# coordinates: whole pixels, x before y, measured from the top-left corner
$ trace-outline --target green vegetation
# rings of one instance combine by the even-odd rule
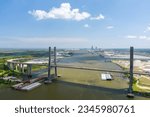
[[[0,89],[5,88],[12,87],[10,86],[15,84],[15,82],[13,82],[9,81],[11,80],[6,80],[0,79]]]
[[[0,73],[0,75],[1,77],[14,76],[18,78],[19,77],[23,74],[17,71],[7,70],[4,71],[4,69],[2,73]]]
[[[20,77],[22,74],[17,71],[15,71],[9,70],[9,69],[6,64],[6,61],[11,58],[3,58],[1,59],[0,60],[0,77],[13,76],[11,75],[18,77]]]
[[[10,70],[9,69],[7,65],[6,66],[6,61],[10,59],[19,58],[26,58],[30,59],[34,57],[30,56],[16,56],[18,57],[11,56],[13,57],[1,58],[0,59],[0,77],[12,76],[12,75],[16,77],[21,77],[22,75],[22,73],[21,73],[17,70],[14,71]],[[33,65],[32,67],[32,71],[35,71],[40,70],[48,67],[46,66]],[[23,62],[26,60],[21,60],[19,61]],[[26,67],[24,70],[26,71]]]
[[[20,78],[22,75],[23,74],[18,71],[15,71],[9,70],[8,65],[7,67],[6,62],[8,59],[12,59],[13,57],[12,58],[8,57],[9,58],[0,58],[0,89],[3,88],[9,87],[14,84],[16,83],[14,82],[9,81],[11,80],[3,80],[2,77],[13,76],[18,77],[16,78]]]
[[[1,59],[0,60],[0,77],[3,77],[6,73],[7,69],[8,71],[6,64],[5,66],[6,62],[7,59],[3,58]]]
[[[1,79],[3,77],[11,76],[15,76],[15,77],[19,78],[22,74],[17,71],[7,70],[3,70],[5,69],[1,70],[0,69],[0,89],[10,87],[12,87],[10,86],[16,83],[9,80],[5,80]]]
[[[135,77],[133,80],[133,91],[140,91],[140,87],[139,89],[136,84],[137,83],[137,79]]]
[[[150,90],[143,88],[138,87],[139,84],[140,86],[145,86],[145,84],[143,85],[140,84],[140,80],[142,80],[142,78],[140,80],[139,79],[134,78],[134,82],[133,82],[133,91],[134,91],[134,93],[136,93],[143,96],[148,97],[150,96],[150,93],[149,92]],[[146,84],[147,82],[145,82],[145,80],[144,81]],[[137,85],[137,82],[138,82],[138,85]],[[143,83],[143,80],[142,83]],[[148,81],[149,82],[149,81]]]
[[[32,71],[35,71],[47,68],[47,66],[42,66],[36,65],[32,65]]]
[[[144,77],[143,77],[139,79],[139,85],[146,86],[150,87],[150,80],[148,78]]]
[[[150,92],[149,94],[150,90],[150,80],[149,79],[145,77],[142,77],[138,78],[140,77],[136,78],[136,76],[133,81],[133,91],[139,94],[146,96],[150,96]],[[127,71],[129,69],[127,68],[126,68],[122,65],[118,64],[117,60],[115,61],[111,61],[114,63],[120,66],[122,69],[123,70]],[[130,78],[130,74],[125,73],[124,75],[126,78]],[[134,70],[134,71],[138,71],[140,69],[135,67]]]
[[[145,92],[145,90],[138,87],[137,86],[136,84],[133,84],[133,91],[136,92],[140,92],[138,93],[142,92]]]

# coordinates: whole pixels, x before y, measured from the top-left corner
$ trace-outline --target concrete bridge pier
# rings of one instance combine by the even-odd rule
[[[22,65],[23,64],[19,63],[19,72],[22,72]]]
[[[13,62],[11,65],[11,70],[14,71],[15,69],[15,64]]]
[[[18,69],[18,64],[16,64],[15,66],[16,72]]]
[[[10,67],[10,63],[8,62],[7,61],[7,65],[10,70],[11,68]]]
[[[33,65],[29,64],[27,66],[27,74],[28,78],[31,78],[32,76],[32,66]]]
[[[14,75],[15,65],[15,63],[12,63],[11,66],[12,67],[11,70],[13,71],[13,75]]]
[[[9,67],[8,65],[10,71],[11,69],[12,71],[12,63],[9,63]]]
[[[24,64],[22,64],[22,73],[24,73]]]

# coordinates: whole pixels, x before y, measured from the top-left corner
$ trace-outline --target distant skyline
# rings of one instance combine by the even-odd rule
[[[0,48],[46,48],[49,46],[56,46],[59,48],[89,48],[93,45],[99,48],[128,48],[133,45],[136,48],[150,48],[150,0],[1,0],[0,3]]]

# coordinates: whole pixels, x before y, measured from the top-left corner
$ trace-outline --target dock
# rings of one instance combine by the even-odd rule
[[[12,88],[16,89],[16,90],[29,91],[42,85],[40,84],[42,83],[36,82],[34,83],[27,83],[23,84],[25,83],[20,83],[12,86]]]

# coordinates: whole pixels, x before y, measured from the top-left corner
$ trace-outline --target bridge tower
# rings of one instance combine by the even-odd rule
[[[46,81],[45,80],[45,84],[49,84],[52,83],[51,70],[51,47],[49,47],[49,55],[48,68],[48,77]]]
[[[127,97],[132,98],[134,97],[133,90],[132,86],[133,88],[133,68],[134,56],[133,57],[134,53],[134,48],[132,47],[130,47],[130,79],[128,92]]]
[[[54,69],[55,67],[55,72],[54,76],[56,79],[58,75],[57,72],[57,60],[56,55],[57,57],[56,52],[56,47],[54,47],[54,67],[55,65]]]

